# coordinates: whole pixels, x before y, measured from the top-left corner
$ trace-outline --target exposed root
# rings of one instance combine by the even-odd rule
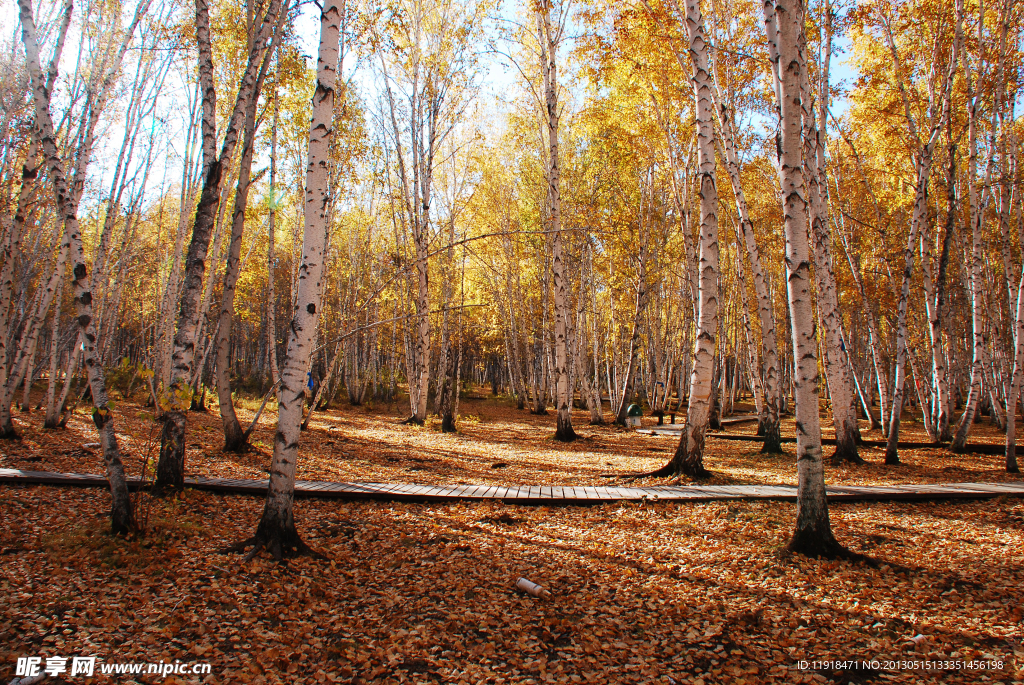
[[[831,466],[836,467],[840,466],[844,463],[848,463],[856,465],[863,465],[867,463],[862,457],[860,457],[856,450],[841,450],[837,448],[829,462]]]
[[[249,433],[242,431],[239,426],[236,430],[226,431],[225,440],[223,451],[236,454],[245,454],[255,449],[249,442]]]
[[[681,476],[686,475],[697,480],[705,480],[714,476],[714,473],[700,466],[691,473],[684,468],[678,468],[673,460],[656,470],[650,472],[638,474],[624,474],[620,476],[625,483],[630,483],[643,478],[675,478],[675,484],[681,483]]]
[[[778,422],[771,426],[767,421],[763,428],[759,426],[759,433],[764,439],[761,451],[762,454],[783,454],[781,438]]]
[[[243,553],[249,546],[253,547],[245,556],[240,563],[244,565],[258,555],[260,551],[268,551],[275,561],[283,562],[291,558],[307,556],[320,560],[327,559],[324,555],[308,546],[301,538],[296,535],[290,540],[284,541],[279,538],[268,540],[255,536],[224,548],[221,553]]]
[[[872,567],[876,567],[880,564],[871,557],[850,550],[842,545],[830,534],[824,535],[808,532],[802,533],[798,531],[793,536],[785,548],[787,552],[813,558],[819,558],[835,560],[845,560],[855,562],[863,562]]]
[[[579,437],[571,427],[567,429],[560,427],[553,436],[556,441],[565,443],[569,443],[578,439]]]

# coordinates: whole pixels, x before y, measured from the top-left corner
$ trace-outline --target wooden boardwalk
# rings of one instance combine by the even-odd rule
[[[666,501],[769,500],[796,501],[796,487],[787,485],[700,486],[662,486],[652,487],[513,485],[432,485],[385,483],[309,481],[298,480],[296,484],[296,496],[323,498],[429,502],[462,501],[499,501],[516,504],[596,504],[615,501]],[[1018,483],[962,483],[889,486],[828,486],[829,501],[866,501],[984,499],[1002,496],[1024,497],[1024,482]],[[69,486],[108,487],[106,478],[100,475],[0,469],[0,483]],[[267,491],[267,481],[197,476],[185,478],[186,487],[216,492],[261,495]],[[130,478],[130,486],[137,489],[140,481]]]

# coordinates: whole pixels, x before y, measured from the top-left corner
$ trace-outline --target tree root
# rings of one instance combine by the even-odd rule
[[[559,429],[553,436],[556,441],[567,443],[573,442],[580,438],[571,427],[567,430]]]
[[[836,467],[840,466],[844,463],[850,463],[856,465],[863,465],[868,463],[855,452],[840,452],[838,449],[833,455],[829,462],[831,466]]]
[[[785,548],[787,552],[813,558],[818,558],[834,560],[845,560],[853,562],[861,562],[876,568],[880,562],[870,557],[850,550],[842,545],[830,535],[824,536],[817,534],[805,534],[795,533]]]
[[[255,450],[254,446],[249,442],[247,437],[242,437],[238,441],[226,442],[222,450],[224,452],[235,454],[245,454]]]
[[[325,560],[326,556],[310,547],[300,538],[296,535],[293,540],[283,541],[281,539],[265,540],[258,536],[254,536],[250,538],[231,545],[223,549],[220,553],[244,553],[247,547],[253,546],[240,563],[245,564],[257,556],[260,551],[268,551],[275,561],[283,562],[287,559],[307,556],[320,560]]]
[[[666,465],[650,472],[638,474],[622,474],[619,478],[623,478],[625,483],[630,483],[642,478],[660,478],[664,477],[668,478],[675,477],[678,484],[682,475],[686,475],[698,480],[704,480],[709,479],[714,476],[714,473],[701,467],[693,473],[689,473],[684,469],[677,469],[673,462],[669,461]]]

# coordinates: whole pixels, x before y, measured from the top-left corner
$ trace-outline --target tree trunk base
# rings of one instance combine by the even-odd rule
[[[705,468],[702,463],[695,466],[681,465],[677,472],[677,475],[685,475],[697,480],[706,480],[711,478],[715,474]]]
[[[781,435],[778,423],[765,422],[763,435],[764,441],[760,452],[763,454],[783,454],[781,439]]]
[[[289,525],[268,524],[265,516],[261,521],[256,533],[253,537],[230,546],[224,549],[224,553],[243,553],[249,547],[253,547],[246,555],[242,563],[249,561],[261,551],[266,551],[271,554],[275,561],[281,562],[289,558],[308,556],[323,560],[325,556],[309,547],[300,537],[293,523]]]
[[[449,414],[446,414],[442,416],[441,431],[443,433],[456,433],[457,431],[455,420],[453,416]]]
[[[130,499],[126,493],[119,497],[114,495],[111,510],[111,535],[128,535],[136,531]]]
[[[574,430],[571,424],[566,425],[564,424],[559,424],[556,428],[554,439],[557,441],[566,443],[576,441],[579,437],[578,435]]]
[[[20,440],[21,436],[16,430],[11,422],[9,422],[0,427],[0,440]]]
[[[885,464],[893,466],[901,464],[898,453],[898,440],[900,424],[900,419],[898,415],[890,420],[886,449]]]
[[[239,454],[245,453],[251,450],[251,446],[248,441],[248,437],[236,420],[228,426],[225,426],[225,443],[223,449],[224,452]]]
[[[713,477],[714,473],[706,469],[701,464],[699,467],[690,469],[677,467],[674,459],[664,466],[654,471],[640,474],[627,476],[627,480],[631,481],[642,478],[674,478],[685,475],[697,480],[706,480]]]
[[[169,492],[183,490],[184,483],[185,440],[186,436],[187,418],[183,412],[169,412],[164,415],[164,423],[161,433],[161,447],[156,477],[153,488],[154,494],[161,496]]]
[[[830,465],[836,467],[848,462],[857,465],[862,465],[866,463],[864,459],[860,457],[858,453],[856,440],[850,440],[848,439],[841,442],[837,441],[836,449],[830,461]]]
[[[808,530],[797,530],[785,548],[788,552],[808,557],[838,560],[860,561],[871,562],[869,558],[864,555],[851,551],[836,541],[829,531],[824,533],[820,531]]]
[[[422,418],[417,417],[416,415],[413,415],[401,422],[401,425],[414,425],[423,426],[425,422]]]
[[[605,419],[601,418],[593,418],[589,421],[589,425],[593,426],[606,425]]]

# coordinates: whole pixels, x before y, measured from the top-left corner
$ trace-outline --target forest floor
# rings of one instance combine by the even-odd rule
[[[488,503],[417,504],[303,499],[296,503],[297,526],[307,542],[326,558],[300,558],[282,566],[262,556],[248,562],[223,548],[252,534],[262,507],[261,498],[190,491],[162,500],[136,495],[146,533],[127,540],[106,535],[109,495],[100,489],[0,486],[0,682],[9,683],[18,657],[98,656],[102,664],[172,662],[211,664],[210,676],[74,676],[44,682],[387,683],[714,683],[879,682],[1024,683],[1024,584],[1024,501],[847,503],[829,507],[837,539],[876,561],[872,564],[805,559],[784,552],[796,507],[780,502],[609,504],[587,507],[527,507]],[[565,446],[549,439],[554,416],[533,416],[488,397],[463,400],[459,435],[399,424],[403,407],[346,407],[316,415],[302,441],[299,478],[381,482],[611,484],[603,475],[653,470],[671,455],[676,440],[586,424],[584,412],[576,415],[584,440]],[[948,455],[940,450],[903,450],[904,467],[883,467],[880,450],[863,450],[870,464],[826,469],[829,483],[872,484],[1008,480],[998,455]],[[76,414],[65,431],[42,431],[35,412],[14,416],[23,439],[0,444],[0,468],[103,473],[89,417]],[[266,416],[256,432],[257,450],[241,456],[222,454],[216,412],[190,414],[188,473],[264,478],[275,415]],[[718,483],[795,483],[792,444],[783,456],[763,458],[756,444],[711,439],[706,460]],[[147,409],[125,401],[117,406],[118,431],[133,476],[159,436]],[[551,598],[533,599],[513,587],[520,575],[550,588]],[[999,443],[999,432],[981,422],[972,439]],[[749,423],[729,432],[753,432]]]
[[[462,399],[458,433],[444,435],[435,416],[424,427],[403,424],[409,404],[346,406],[315,413],[302,440],[296,478],[310,480],[419,483],[426,484],[492,484],[615,485],[616,477],[648,473],[667,463],[679,442],[675,436],[651,436],[611,425],[612,413],[605,411],[606,426],[588,426],[589,413],[577,410],[573,417],[580,440],[566,445],[553,440],[554,413],[538,416],[516,408],[506,399],[473,394]],[[860,447],[866,465],[826,466],[826,480],[833,485],[894,485],[910,483],[1021,481],[1022,477],[1005,473],[1003,455],[953,454],[942,448],[900,449],[901,466],[884,465],[884,447]],[[89,413],[80,410],[70,418],[67,431],[43,431],[40,412],[15,413],[14,420],[23,440],[0,445],[0,468],[53,471],[103,473],[97,448],[82,447],[97,440]],[[268,473],[277,413],[270,404],[251,437],[254,449],[242,455],[223,452],[222,424],[214,403],[208,412],[189,412],[186,475],[261,479]],[[717,440],[710,432],[704,465],[715,475],[705,485],[796,484],[793,443],[783,445],[784,455],[761,455],[759,442]],[[158,452],[160,424],[152,420],[153,410],[127,400],[116,405],[117,427],[129,475],[140,475],[147,456],[151,474]],[[969,443],[1003,445],[1004,434],[986,418],[973,426]],[[909,442],[928,442],[921,423],[910,410],[904,412],[900,438]],[[243,427],[247,427],[260,402],[242,399],[236,409]],[[882,440],[880,431],[861,421],[863,439]],[[724,432],[754,434],[756,422],[731,426]],[[793,417],[781,420],[782,436],[794,436]],[[830,416],[822,411],[823,436],[832,437]],[[666,480],[640,478],[636,485],[664,484]],[[753,408],[739,404],[736,414],[748,414]],[[655,418],[644,417],[644,428],[656,425]],[[834,448],[823,447],[826,461]]]

